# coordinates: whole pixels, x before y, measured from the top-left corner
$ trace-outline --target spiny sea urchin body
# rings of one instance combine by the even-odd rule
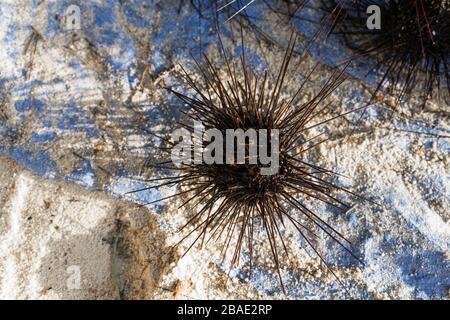
[[[401,87],[400,97],[410,94],[414,90],[421,90],[424,101],[443,88],[450,95],[450,0],[390,0],[386,1],[372,0],[323,0],[327,12],[331,12],[339,18],[335,28],[335,33],[343,35],[347,46],[353,50],[356,56],[363,57],[371,57],[377,60],[376,69],[382,72],[383,76],[378,89],[390,80],[390,88]],[[367,8],[372,5],[380,7],[380,14],[381,28],[369,29],[367,25],[368,16]]]
[[[318,232],[322,232],[337,242],[356,258],[348,247],[349,242],[335,229],[304,203],[305,198],[319,201],[343,211],[349,208],[335,193],[353,193],[332,183],[333,172],[306,161],[305,154],[312,146],[303,140],[304,133],[311,128],[333,119],[320,119],[328,97],[344,80],[343,71],[336,70],[317,95],[304,102],[303,89],[310,78],[312,71],[289,98],[282,98],[287,70],[293,57],[295,42],[293,35],[275,81],[267,73],[255,74],[247,64],[245,54],[240,56],[240,65],[228,59],[222,46],[221,52],[224,59],[224,67],[218,69],[205,55],[203,67],[197,62],[198,71],[203,76],[200,84],[184,70],[184,79],[195,94],[191,95],[170,90],[190,108],[179,126],[191,136],[198,139],[198,131],[194,124],[201,122],[204,131],[215,130],[216,137],[200,141],[200,152],[211,151],[210,145],[214,143],[214,156],[218,161],[212,163],[204,160],[180,163],[174,167],[176,175],[165,178],[161,184],[146,189],[154,188],[163,185],[178,185],[183,189],[173,197],[186,196],[181,207],[189,203],[197,209],[183,228],[188,227],[193,228],[183,240],[195,233],[195,242],[222,241],[224,259],[231,242],[235,244],[230,265],[238,264],[243,244],[247,243],[251,273],[253,257],[253,234],[256,226],[261,226],[266,234],[283,289],[279,257],[280,252],[287,251],[281,231],[287,223],[292,225],[323,261],[322,257],[314,245]],[[259,133],[253,143],[248,136],[229,151],[228,145],[218,144],[217,137],[226,136],[229,130],[245,132],[253,130]],[[263,156],[277,158],[277,170],[266,173],[270,163]],[[199,150],[190,145],[186,156],[195,160]],[[239,161],[238,147],[243,147],[245,158]],[[265,152],[261,153],[259,148],[265,143]],[[255,154],[250,151],[257,146],[259,153]],[[170,142],[173,151],[177,142]],[[225,159],[231,155],[231,162]]]

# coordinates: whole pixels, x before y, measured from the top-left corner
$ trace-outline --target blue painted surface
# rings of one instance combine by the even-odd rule
[[[43,151],[31,152],[26,150],[22,148],[11,148],[7,150],[7,154],[13,159],[17,161],[30,169],[41,176],[54,177],[56,172],[54,171],[55,165],[54,161],[50,157],[47,152]]]
[[[98,187],[96,181],[98,173],[92,164],[93,145],[105,134],[106,128],[98,126],[92,109],[99,108],[109,120],[119,122],[124,128],[128,125],[113,106],[106,111],[96,100],[85,106],[79,102],[85,93],[73,80],[89,81],[96,77],[81,61],[74,58],[67,58],[67,64],[76,76],[68,82],[57,74],[54,79],[36,80],[26,80],[27,72],[22,64],[13,65],[11,74],[3,73],[0,65],[0,88],[13,84],[2,96],[12,93],[12,104],[17,115],[18,122],[6,123],[0,117],[0,154],[6,154],[41,176],[61,178],[94,189]],[[187,58],[191,55],[197,58],[203,53],[210,43],[216,44],[215,23],[211,18],[214,9],[210,6],[204,6],[205,17],[186,6],[174,6],[164,1],[160,2],[161,8],[155,8],[153,0],[125,1],[121,8],[116,0],[94,1],[64,1],[48,2],[49,17],[43,36],[47,44],[65,34],[54,18],[55,14],[62,15],[68,4],[75,3],[79,5],[84,16],[83,33],[101,54],[107,65],[112,79],[104,79],[110,85],[114,80],[126,82],[133,90],[138,85],[143,69],[137,70],[137,58],[150,65],[156,74],[163,72],[169,61]],[[449,265],[442,251],[436,248],[432,240],[424,238],[423,247],[411,246],[384,233],[380,248],[388,252],[400,270],[401,279],[416,291],[417,296],[432,298],[445,298],[450,282]],[[47,149],[57,138],[71,134],[84,134],[89,150],[86,160],[81,160],[63,177],[58,176],[58,164]],[[0,43],[11,59],[19,61],[23,55],[20,45],[25,39],[24,34],[29,34],[31,23],[20,23],[8,21],[15,4],[1,4],[0,9],[0,21],[7,20],[7,30]],[[324,283],[309,280],[302,283],[302,274],[289,272],[284,275],[289,296],[300,298],[315,297],[319,286],[329,286],[323,296],[331,296],[341,289],[337,283]],[[349,55],[336,37],[331,37],[327,46],[313,46],[312,51],[317,59],[334,66]],[[281,294],[277,275],[258,267],[250,281],[260,293],[271,295]],[[437,173],[418,183],[422,188],[447,201],[450,197],[449,176]],[[117,170],[108,191],[120,197],[126,192],[144,187],[143,183],[131,182],[126,178],[130,173],[125,170]],[[357,267],[357,262],[330,240],[326,245],[329,250],[326,256],[327,262],[342,267]],[[392,124],[398,129],[413,130],[434,134],[450,135],[450,129],[435,128],[426,124],[398,121]],[[133,28],[149,30],[140,40],[152,44],[150,57],[139,57],[135,43],[129,32]],[[385,195],[385,205],[395,206],[394,214],[398,215],[412,201],[393,191]],[[61,98],[56,98],[45,92],[37,98],[34,92],[49,85],[66,85],[66,89],[73,86],[77,96],[71,92]],[[356,64],[348,70],[351,75],[364,79],[369,85],[375,83],[377,75],[370,74],[370,65]],[[146,110],[144,114],[156,124],[164,122],[164,115],[158,106],[141,101],[137,106]],[[32,124],[35,131],[20,146],[8,141],[21,135],[23,126],[31,117],[36,121]],[[163,197],[160,190],[149,190],[129,197],[140,203],[147,203]],[[435,146],[438,151],[450,153],[450,143],[448,139],[430,139],[424,141],[424,148],[428,150]],[[253,69],[260,72],[266,65],[264,59],[256,53],[245,49]],[[349,110],[365,103],[357,89],[344,99]],[[346,222],[354,229],[365,230],[364,220],[355,213],[346,215]],[[303,34],[312,35],[318,26],[296,18],[295,25]],[[261,22],[256,19],[266,7],[262,2],[248,8],[246,12],[256,24]],[[176,120],[180,116],[179,111],[183,106],[173,96],[168,96],[170,110]],[[362,120],[374,121],[380,118],[383,111],[376,107],[363,114]],[[367,232],[360,232],[354,248],[363,253],[364,243],[373,236]],[[402,146],[406,151],[416,143],[412,140],[387,142]],[[421,233],[412,220],[405,223],[405,232]],[[326,208],[323,213],[334,219],[340,214],[331,208]],[[175,85],[180,91],[185,89],[171,77],[165,85]],[[129,26],[128,30],[118,23],[120,12]],[[354,295],[364,298],[372,298],[368,292],[358,291]],[[222,22],[221,27],[222,36],[227,37],[230,33]],[[157,27],[154,18],[156,12],[160,13],[161,25]],[[248,275],[241,270],[234,275],[241,280]],[[360,113],[347,116],[350,121],[358,121]],[[239,55],[242,50],[239,44],[235,52],[226,52],[232,55]],[[307,243],[298,236],[298,244],[306,249]],[[314,18],[317,13],[305,11],[306,18]],[[335,180],[339,186],[349,186],[345,181]],[[37,0],[33,0],[33,16],[36,12]],[[261,29],[271,32],[267,25],[261,23]],[[160,210],[163,204],[154,204],[153,208]],[[393,250],[399,244],[402,249],[397,251]],[[126,151],[133,152],[132,148],[127,146]]]

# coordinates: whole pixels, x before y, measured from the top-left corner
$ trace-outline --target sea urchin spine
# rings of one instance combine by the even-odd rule
[[[170,165],[170,159],[153,166],[175,169],[176,175],[154,180],[160,183],[134,192],[138,192],[167,185],[177,185],[182,187],[182,191],[163,199],[186,196],[180,208],[188,203],[198,209],[181,229],[191,226],[191,230],[180,242],[195,234],[195,239],[187,251],[197,242],[204,244],[211,240],[222,241],[223,247],[222,253],[225,259],[233,237],[237,234],[230,266],[238,264],[241,251],[246,238],[251,272],[254,253],[254,230],[259,225],[264,228],[281,284],[284,289],[280,267],[280,251],[288,252],[281,230],[290,222],[324,263],[325,262],[315,245],[319,230],[337,242],[354,257],[359,260],[348,247],[350,243],[346,238],[305,204],[301,197],[317,200],[344,211],[350,207],[335,196],[335,191],[355,195],[350,191],[330,182],[336,173],[307,162],[304,156],[307,151],[326,140],[315,143],[305,142],[303,138],[306,131],[355,110],[324,120],[315,121],[329,105],[325,101],[330,95],[345,79],[343,70],[335,70],[318,94],[304,103],[299,102],[304,88],[317,66],[306,76],[295,93],[288,99],[282,99],[281,95],[289,65],[293,57],[296,37],[292,35],[275,83],[270,83],[268,72],[258,75],[250,70],[243,49],[240,58],[240,68],[226,56],[224,47],[219,35],[219,42],[225,65],[224,69],[217,68],[205,54],[203,67],[195,61],[204,83],[200,85],[183,69],[185,81],[196,94],[191,96],[169,89],[189,107],[185,120],[181,121],[180,126],[195,135],[194,121],[201,121],[206,130],[215,129],[225,135],[226,130],[250,129],[271,131],[279,130],[279,167],[276,174],[265,175],[260,172],[266,167],[258,154],[258,161],[249,161],[250,142],[245,139],[246,163],[183,163],[178,166]],[[202,141],[202,146],[206,149],[211,141]],[[193,159],[196,151],[193,147],[189,152]],[[345,289],[333,270],[329,269]],[[173,147],[176,143],[167,141]]]
[[[422,97],[424,102],[437,91],[439,97],[441,87],[446,87],[447,94],[450,95],[450,0],[391,0],[387,1],[371,0],[323,0],[324,6],[327,12],[339,15],[339,21],[335,26],[335,33],[343,35],[347,46],[353,50],[359,58],[363,56],[375,58],[377,62],[375,69],[380,71],[384,74],[376,91],[389,81],[392,90],[400,86],[400,98],[410,94],[415,88],[423,91]],[[368,15],[365,10],[374,5],[378,6],[380,10],[381,28],[369,30],[367,26]]]

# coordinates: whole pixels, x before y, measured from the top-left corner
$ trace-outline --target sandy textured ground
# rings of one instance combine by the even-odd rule
[[[7,158],[0,157],[1,196],[0,225],[0,294],[2,299],[127,299],[152,298],[167,267],[175,258],[175,252],[167,246],[164,234],[160,231],[154,215],[145,208],[129,203],[119,201],[99,192],[91,192],[80,186],[43,179],[31,173]]]
[[[121,199],[142,203],[175,192],[169,188],[125,197],[124,193],[143,186],[136,178],[159,174],[143,168],[144,160],[157,158],[153,138],[145,130],[169,132],[182,105],[162,87],[186,88],[180,80],[180,63],[193,72],[192,56],[207,52],[213,60],[219,61],[212,18],[203,17],[186,1],[43,1],[7,0],[0,7],[0,153],[16,161],[28,171],[4,158],[1,162],[0,271],[0,297],[45,298],[311,298],[333,299],[349,297],[293,229],[283,230],[293,256],[282,266],[287,295],[281,292],[264,234],[258,234],[258,257],[254,275],[248,280],[245,253],[242,266],[231,271],[218,255],[219,245],[193,249],[182,260],[183,246],[175,252],[168,249],[182,237],[176,230],[196,208],[177,209],[179,204],[171,200],[148,208],[149,212]],[[333,169],[347,177],[336,180],[379,205],[352,199],[353,208],[344,215],[316,203],[307,203],[349,238],[366,264],[362,267],[332,241],[321,241],[317,246],[355,298],[449,298],[450,278],[450,165],[449,161],[450,139],[449,103],[447,99],[432,100],[423,109],[413,100],[404,103],[392,114],[393,98],[386,95],[383,101],[368,109],[359,120],[361,113],[350,114],[310,133],[326,132],[331,140],[308,153],[308,160]],[[248,53],[256,70],[276,71],[290,33],[286,20],[261,3],[252,7],[251,16],[261,17],[258,22],[269,38],[255,31],[244,30]],[[346,50],[337,39],[331,38],[328,43],[313,48],[312,54],[291,69],[284,93],[287,97],[294,92],[302,75],[319,59],[323,62],[304,91],[305,99],[317,91],[330,74],[330,67],[346,55]],[[357,108],[367,102],[373,89],[376,75],[365,76],[371,61],[353,64],[348,71],[350,77],[330,98],[334,103],[330,116]],[[82,29],[75,34],[66,30],[63,15],[69,3],[78,3],[82,13]],[[81,291],[67,291],[67,266],[81,264],[83,284]],[[232,51],[239,45],[238,30],[233,22],[224,33],[225,44]],[[313,27],[297,19],[294,23],[301,34],[310,34]],[[144,223],[126,217],[134,210],[142,212]],[[209,0],[197,8],[207,14]],[[58,269],[54,272],[46,271],[49,265]],[[113,239],[123,239],[118,246]],[[79,229],[78,221],[87,229]]]

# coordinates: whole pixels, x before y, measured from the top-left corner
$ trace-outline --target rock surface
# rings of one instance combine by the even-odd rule
[[[111,198],[99,192],[90,192],[78,186],[65,183],[53,182],[40,178],[19,166],[14,161],[0,157],[0,299],[86,299],[151,298],[164,271],[164,261],[171,260],[170,249],[166,249],[164,236],[159,229],[154,216],[147,209]]]
[[[178,230],[196,209],[188,206],[180,211],[181,201],[169,200],[147,209],[136,207],[176,191],[163,188],[129,195],[131,202],[118,201],[124,193],[144,187],[143,179],[159,177],[161,172],[144,168],[147,161],[158,161],[157,141],[150,131],[163,135],[172,131],[183,105],[164,89],[165,85],[181,91],[186,88],[179,65],[183,65],[197,80],[192,58],[206,52],[214,63],[223,63],[217,53],[217,40],[209,4],[218,1],[152,0],[54,0],[50,1],[5,0],[0,7],[0,153],[20,163],[27,170],[2,157],[0,171],[0,298],[256,298],[327,299],[350,298],[337,281],[324,267],[294,229],[283,230],[292,258],[283,262],[283,275],[287,293],[281,291],[265,236],[259,232],[254,274],[250,278],[245,253],[240,267],[231,269],[220,258],[220,243],[213,243],[202,249],[195,247],[181,259],[192,238],[181,246],[178,253],[169,249],[182,238]],[[353,208],[342,215],[320,204],[306,203],[350,239],[365,265],[361,266],[331,240],[320,240],[318,245],[326,260],[348,288],[353,297],[374,299],[449,298],[450,278],[450,121],[448,100],[430,101],[425,107],[405,102],[396,108],[387,93],[376,105],[361,112],[349,114],[312,131],[306,139],[322,133],[331,139],[309,153],[307,160],[333,170],[345,177],[336,178],[338,184],[353,190],[377,204],[352,199]],[[287,1],[254,1],[247,11],[260,29],[244,28],[247,55],[255,71],[267,69],[276,75],[291,31],[289,19],[273,12],[274,4],[286,5]],[[297,90],[299,81],[316,61],[321,63],[302,93],[308,98],[317,91],[332,72],[331,68],[348,57],[345,45],[331,36],[326,46],[312,49],[313,55],[290,71],[284,90],[289,95]],[[364,60],[349,71],[350,78],[331,95],[330,117],[366,105],[376,85],[377,74],[367,74],[376,62]],[[222,24],[224,44],[237,61],[240,45],[239,19]],[[68,6],[79,5],[82,23],[79,30],[68,30],[66,22]],[[300,36],[314,33],[314,28],[306,20],[296,19],[294,23]],[[75,286],[79,270],[81,289],[67,290]]]

